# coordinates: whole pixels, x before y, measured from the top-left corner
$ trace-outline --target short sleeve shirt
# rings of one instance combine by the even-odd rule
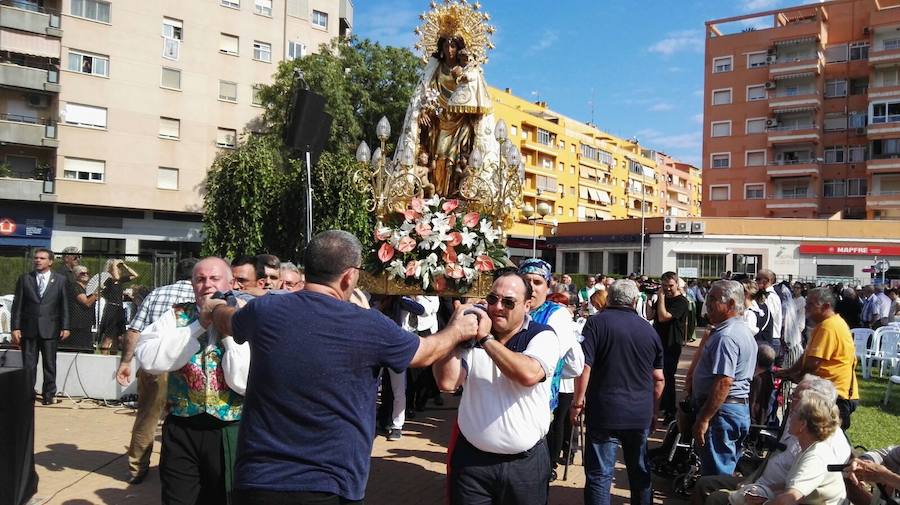
[[[799,503],[813,505],[839,505],[843,503],[846,497],[846,491],[841,472],[831,472],[827,471],[827,465],[843,463],[845,461],[833,461],[833,453],[825,442],[816,442],[802,452],[788,473],[785,485],[786,489],[794,489],[798,491],[804,496]]]
[[[717,376],[730,376],[733,380],[728,396],[735,398],[749,398],[750,385],[755,367],[758,346],[749,327],[741,317],[732,317],[724,321],[710,334],[701,354],[693,375],[692,391],[695,401],[702,401],[709,395],[713,382]]]
[[[666,309],[673,318],[665,322],[655,321],[654,326],[664,346],[682,345],[686,340],[685,333],[689,303],[685,296],[681,295],[665,299]]]
[[[398,372],[405,370],[417,351],[420,340],[377,311],[363,309],[323,294],[305,290],[294,293],[258,297],[234,314],[232,323],[235,342],[250,342],[252,363],[240,428],[235,474],[235,488],[265,491],[333,493],[347,500],[360,500],[364,498],[375,428],[375,408],[379,369],[386,367]]]
[[[859,398],[857,384],[854,376],[855,348],[850,330],[846,322],[838,315],[833,315],[825,320],[816,327],[802,358],[814,357],[822,360],[814,375],[830,380],[835,386],[840,398],[854,400]]]

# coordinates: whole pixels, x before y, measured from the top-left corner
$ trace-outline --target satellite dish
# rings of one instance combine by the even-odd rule
[[[91,295],[97,292],[98,288],[102,287],[111,276],[109,273],[104,271],[91,277],[89,281],[86,286],[86,294]]]

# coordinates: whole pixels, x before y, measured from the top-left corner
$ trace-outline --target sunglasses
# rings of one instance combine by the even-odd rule
[[[509,297],[502,297],[494,293],[489,293],[485,298],[486,303],[490,306],[492,306],[499,302],[501,303],[502,307],[508,310],[514,309],[519,302],[515,298]]]

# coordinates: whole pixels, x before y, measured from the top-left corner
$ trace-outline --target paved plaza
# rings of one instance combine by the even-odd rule
[[[37,405],[35,447],[37,471],[40,479],[38,492],[31,504],[66,505],[104,504],[155,505],[160,502],[158,470],[158,443],[152,459],[150,473],[142,485],[128,486],[126,450],[135,413],[130,408],[101,406],[91,401],[64,400],[59,405],[46,407]],[[456,415],[457,398],[449,398],[444,407],[430,409],[407,421],[401,441],[389,442],[379,436],[375,441],[366,501],[369,505],[439,504],[444,502],[446,447]],[[580,452],[565,481],[559,480],[551,484],[550,505],[573,505],[582,503],[584,476]],[[624,467],[620,465],[615,482],[615,503],[627,503],[627,480]],[[665,482],[655,479],[656,503],[681,504],[686,502],[668,497],[669,488]],[[697,342],[686,347],[682,357],[680,382]],[[658,443],[657,437],[651,446]]]

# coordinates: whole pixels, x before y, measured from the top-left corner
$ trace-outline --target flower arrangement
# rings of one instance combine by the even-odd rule
[[[384,220],[377,223],[374,231],[375,245],[367,270],[375,275],[386,275],[388,279],[398,280],[409,286],[419,287],[426,293],[439,293],[447,291],[467,292],[480,275],[491,272],[503,265],[507,255],[502,241],[503,233],[491,220],[475,211],[468,211],[455,199],[446,199],[436,196],[428,199],[413,198],[405,211],[388,214]]]

